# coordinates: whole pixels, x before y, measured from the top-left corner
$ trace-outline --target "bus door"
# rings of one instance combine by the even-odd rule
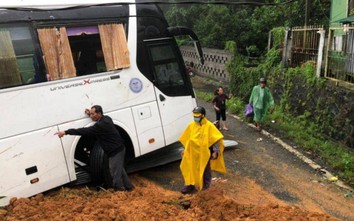
[[[186,72],[183,60],[180,54],[179,50],[173,38],[166,38],[168,39],[146,41],[147,49],[148,49],[154,75],[154,83],[156,87],[155,91],[166,143],[168,145],[176,141],[188,124],[188,123],[192,121],[192,110],[196,105],[195,97],[190,80]]]

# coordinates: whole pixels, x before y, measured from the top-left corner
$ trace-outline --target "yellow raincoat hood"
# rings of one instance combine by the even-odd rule
[[[200,124],[193,121],[187,127],[179,139],[184,147],[184,152],[180,166],[181,171],[185,181],[185,185],[197,185],[201,191],[203,184],[203,174],[206,166],[210,158],[210,147],[217,142],[220,141],[219,144],[220,149],[218,158],[215,160],[211,160],[210,163],[211,169],[218,172],[225,173],[226,171],[223,154],[224,149],[223,136],[221,132],[215,127],[216,126],[204,117]]]

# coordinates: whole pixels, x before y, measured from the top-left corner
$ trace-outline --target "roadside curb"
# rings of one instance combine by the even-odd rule
[[[329,182],[331,178],[335,177],[333,174],[323,168],[315,162],[310,159],[298,151],[293,147],[289,145],[279,138],[266,131],[263,128],[261,131],[262,134],[271,138],[277,143],[300,159],[305,163],[309,165],[313,169],[322,173],[324,179],[328,180]],[[337,186],[350,191],[354,193],[354,189],[344,183],[343,181],[338,180],[333,182],[333,184],[337,185]],[[246,122],[239,117],[235,115],[231,114],[227,114],[238,120],[255,129],[256,129],[255,125]]]

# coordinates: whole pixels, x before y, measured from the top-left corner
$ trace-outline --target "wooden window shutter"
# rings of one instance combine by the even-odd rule
[[[61,27],[60,30],[60,44],[61,42],[59,53],[60,68],[61,78],[66,78],[75,77],[76,75],[76,70],[73,59],[69,41],[65,27]]]
[[[44,57],[44,60],[46,65],[47,75],[49,75],[51,80],[55,80],[60,79],[59,76],[59,62],[57,48],[57,29],[55,28],[44,28],[42,29],[38,29],[38,34],[41,47]]]
[[[41,46],[47,70],[47,74],[49,74],[51,80],[55,80],[72,77],[76,76],[76,70],[74,64],[69,42],[65,27],[61,27],[59,30],[56,28],[48,28],[38,29],[38,33]]]
[[[126,68],[130,66],[130,61],[125,32],[123,24],[106,24],[104,25],[99,25],[99,29],[102,47],[104,58],[106,65],[108,71],[117,69]]]
[[[15,53],[13,46],[11,37],[10,32],[6,31],[0,31],[0,88],[13,86],[22,84],[21,76],[20,75]]]

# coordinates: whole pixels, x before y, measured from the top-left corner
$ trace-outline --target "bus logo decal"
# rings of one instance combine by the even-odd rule
[[[107,78],[95,79],[97,80],[86,79],[88,80],[83,80],[83,82],[75,83],[64,85],[63,85],[52,87],[49,89],[52,91],[60,90],[65,89],[76,87],[87,85],[95,83],[99,83],[111,80],[109,77],[105,77]]]
[[[137,93],[141,92],[142,88],[143,88],[143,84],[141,80],[137,78],[132,78],[130,81],[129,86],[131,90],[135,93]]]

